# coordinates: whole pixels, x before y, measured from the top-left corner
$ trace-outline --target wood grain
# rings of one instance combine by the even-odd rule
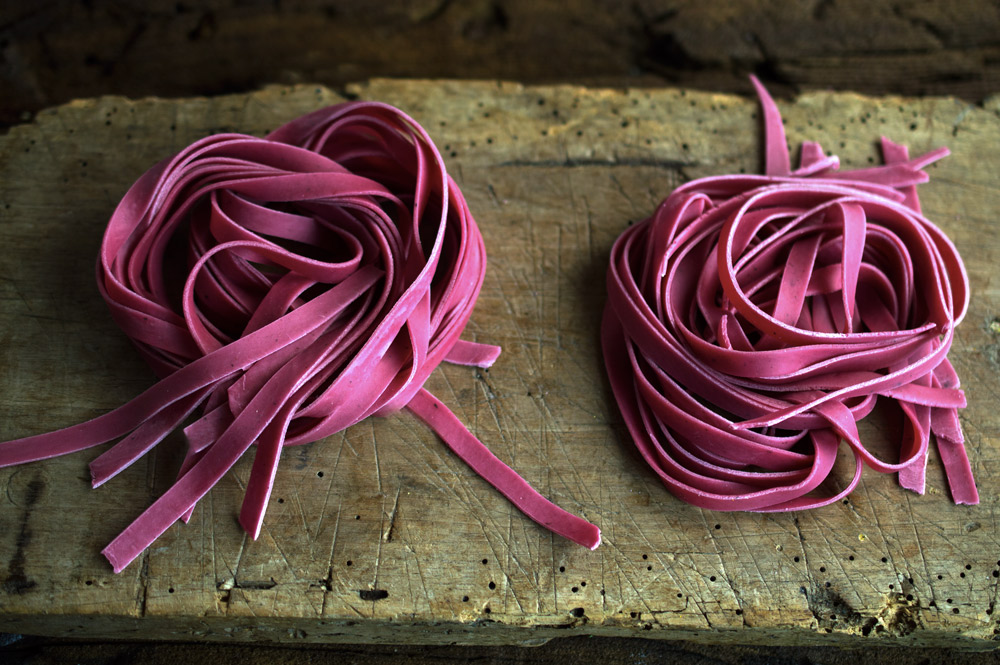
[[[969,267],[974,301],[951,354],[971,402],[962,415],[983,504],[972,508],[951,505],[938,459],[931,455],[926,496],[905,493],[892,478],[869,472],[848,502],[794,515],[721,514],[693,508],[670,497],[633,452],[611,402],[597,347],[607,251],[624,226],[649,214],[677,183],[706,174],[759,170],[758,129],[753,100],[686,90],[618,90],[480,82],[375,80],[345,92],[398,105],[426,127],[441,148],[482,229],[492,263],[466,338],[501,344],[505,353],[491,371],[442,366],[427,384],[494,451],[557,503],[598,523],[606,539],[595,553],[555,538],[521,516],[407,412],[361,424],[327,440],[285,452],[261,538],[250,542],[234,520],[251,461],[245,459],[200,504],[190,524],[172,527],[142,558],[115,577],[98,551],[168,485],[179,462],[180,442],[174,439],[100,490],[88,490],[87,453],[0,471],[0,630],[56,635],[306,641],[533,643],[569,633],[778,644],[892,642],[990,649],[999,631],[995,608],[1000,557],[998,541],[1000,302],[996,282],[1000,104],[990,99],[984,109],[951,99],[872,98],[816,92],[782,104],[790,141],[818,139],[850,166],[876,161],[875,142],[880,133],[909,144],[914,153],[949,144],[954,156],[930,168],[932,180],[920,193],[927,213],[955,240]],[[93,263],[107,217],[124,191],[151,164],[206,133],[237,130],[258,135],[297,115],[341,98],[322,86],[271,87],[251,94],[175,100],[104,97],[53,108],[0,138],[0,440],[50,430],[113,409],[153,380],[109,318],[92,282]],[[877,438],[890,423],[874,422],[865,434]]]

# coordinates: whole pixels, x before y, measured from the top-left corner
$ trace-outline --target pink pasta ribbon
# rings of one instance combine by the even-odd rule
[[[94,487],[111,479],[197,413],[198,417],[184,429],[189,446],[176,483],[102,551],[118,573],[178,519],[188,519],[195,505],[255,442],[257,446],[239,520],[254,539],[259,534],[282,447],[318,441],[373,415],[386,416],[406,406],[442,437],[449,447],[532,519],[559,534],[594,549],[601,539],[598,528],[550,503],[486,448],[422,384],[441,361],[487,367],[499,356],[500,348],[459,340],[484,280],[486,257],[481,234],[433,142],[416,122],[390,105],[351,101],[295,119],[263,139],[228,133],[205,138],[148,171],[129,190],[109,220],[97,267],[98,284],[114,318],[162,380],[121,408],[71,428],[0,444],[0,467],[66,454],[124,437],[90,463]]]
[[[900,485],[922,494],[930,435],[934,434],[955,503],[979,503],[956,410],[966,405],[957,376],[946,355],[968,306],[969,286],[964,266],[951,240],[921,214],[915,186],[929,179],[922,168],[949,153],[943,148],[910,160],[906,147],[881,139],[885,165],[846,172],[814,142],[803,143],[799,168],[792,171],[778,107],[754,78],[764,115],[767,175],[727,175],[698,179],[675,189],[650,218],[627,229],[614,244],[607,278],[608,298],[602,325],[602,346],[611,386],[625,423],[641,455],[674,495],[697,506],[714,510],[785,511],[817,507],[840,500],[856,487],[864,464],[880,472],[897,472]],[[872,410],[878,397],[891,399],[901,409],[904,425],[897,458],[886,462],[872,453],[859,438],[857,422]],[[820,485],[831,476],[841,441],[845,441],[854,459],[854,475],[840,491]]]

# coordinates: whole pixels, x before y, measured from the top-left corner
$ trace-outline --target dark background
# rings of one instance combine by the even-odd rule
[[[973,103],[1000,91],[1000,4],[995,0],[636,0],[628,3],[609,0],[382,0],[209,0],[205,2],[150,0],[6,0],[0,4],[0,122],[9,124],[28,118],[31,112],[75,98],[105,94],[183,96],[245,91],[270,83],[316,82],[334,87],[371,77],[498,78],[533,83],[567,82],[617,86],[679,85],[725,92],[748,91],[747,74],[756,73],[773,92],[788,94],[808,89],[850,90],[875,95],[955,95]]]
[[[756,73],[773,93],[785,96],[812,89],[849,90],[872,95],[947,95],[978,103],[1000,91],[1000,1],[996,0],[735,0],[637,0],[631,3],[595,0],[422,0],[402,1],[226,0],[195,1],[84,0],[0,1],[0,132],[15,123],[30,121],[37,110],[76,98],[115,93],[131,97],[208,95],[252,90],[267,84],[320,83],[335,88],[374,77],[501,79],[532,83],[569,83],[618,87],[681,86],[726,92],[749,93],[748,74]],[[152,665],[197,662],[261,664],[338,662],[400,665],[445,662],[516,663],[680,663],[684,665],[841,664],[897,663],[901,665],[1000,663],[1000,652],[973,654],[883,647],[844,651],[812,647],[727,647],[625,639],[567,638],[537,648],[336,646],[307,649],[262,646],[94,643],[0,634],[0,663],[23,664]]]

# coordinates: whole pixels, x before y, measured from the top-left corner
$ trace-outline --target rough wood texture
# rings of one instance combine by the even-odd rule
[[[1000,462],[996,373],[1000,363],[1000,299],[996,283],[1000,102],[988,100],[985,109],[950,99],[872,99],[849,94],[814,93],[782,104],[790,140],[819,139],[849,166],[875,161],[875,139],[882,133],[908,143],[915,154],[946,143],[955,155],[931,169],[932,182],[921,189],[925,210],[953,237],[968,263],[974,301],[951,356],[970,396],[963,420],[983,501],[977,508],[951,505],[937,458],[931,457],[926,497],[906,493],[889,477],[869,472],[848,502],[797,515],[718,514],[694,508],[671,498],[633,453],[612,407],[597,348],[607,250],[626,223],[645,217],[677,183],[703,174],[759,170],[757,111],[751,99],[672,89],[632,91],[465,82],[377,81],[349,88],[350,94],[397,104],[425,125],[439,144],[482,229],[492,263],[466,337],[502,344],[505,354],[490,372],[443,366],[428,383],[493,450],[551,498],[600,524],[606,543],[593,553],[551,536],[521,516],[406,412],[285,454],[262,537],[249,542],[234,520],[250,465],[247,458],[201,503],[190,524],[175,526],[118,577],[97,552],[166,487],[179,461],[176,439],[98,491],[88,489],[87,453],[0,471],[0,630],[60,635],[307,641],[532,643],[567,634],[621,635],[752,643],[899,643],[991,648],[1000,629],[996,615]],[[257,134],[339,97],[323,87],[301,86],[209,99],[88,99],[45,111],[0,139],[0,440],[68,425],[113,408],[148,386],[153,379],[108,317],[91,279],[103,224],[128,185],[152,163],[208,132],[239,130]]]
[[[264,84],[314,81],[335,86],[376,76],[502,79],[536,83],[610,81],[661,85],[665,82],[716,91],[747,91],[746,73],[757,72],[772,88],[793,91],[830,88],[875,94],[952,95],[977,102],[1000,89],[1000,8],[994,0],[799,0],[732,0],[720,3],[697,0],[642,0],[627,3],[602,0],[385,0],[375,3],[364,0],[233,0],[124,2],[78,2],[74,0],[37,0],[0,4],[0,122],[16,122],[21,114],[76,98],[118,93],[130,96],[212,94],[252,90]]]

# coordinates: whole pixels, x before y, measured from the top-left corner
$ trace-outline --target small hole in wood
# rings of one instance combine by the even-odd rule
[[[793,559],[794,562],[797,563],[800,561],[800,557],[799,556],[795,556]]]
[[[345,565],[349,567],[353,565],[353,561],[351,560],[347,560]]]
[[[881,557],[881,561],[884,563],[887,563],[887,557]]]
[[[488,585],[488,588],[492,590],[496,589],[496,585],[494,581],[490,581]]]
[[[652,570],[652,566],[650,565],[648,566],[647,567],[647,571],[651,571]]]
[[[483,558],[481,561],[482,565],[486,565],[488,564],[488,560],[487,558]]]
[[[571,592],[576,593],[579,591],[579,588],[575,586],[571,588]]]
[[[491,608],[487,606],[487,607],[484,608],[484,612],[487,614],[491,613]]]
[[[318,471],[317,473],[317,477],[322,478],[324,477],[324,472],[322,471]]]
[[[469,600],[469,595],[468,597],[467,595],[462,597],[462,602],[468,602]]]
[[[559,572],[565,572],[565,568],[564,566],[560,566],[559,568]]]
[[[172,594],[173,592],[174,594],[175,590],[173,587],[169,587],[171,588],[168,588],[168,593]]]
[[[584,608],[578,607],[570,610],[570,614],[576,618],[580,618],[584,616],[585,612]]]

